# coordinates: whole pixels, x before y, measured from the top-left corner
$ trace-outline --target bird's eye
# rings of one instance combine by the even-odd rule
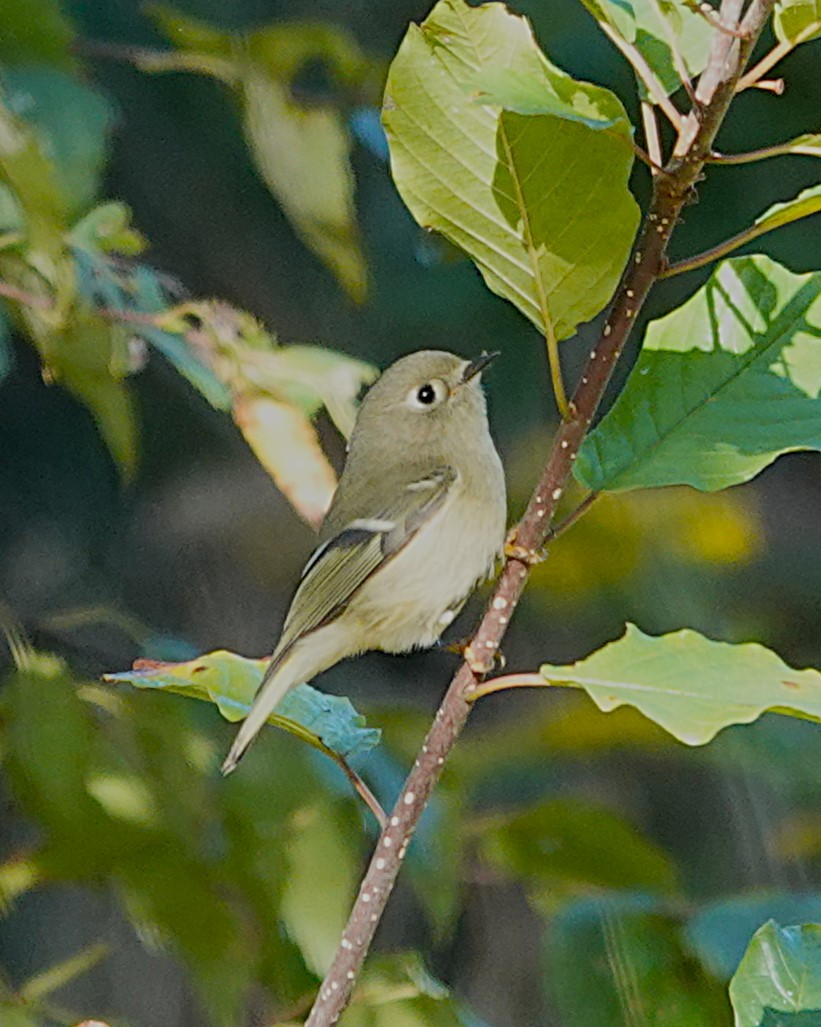
[[[446,398],[448,391],[444,382],[439,379],[434,379],[411,390],[407,398],[407,404],[413,408],[422,410],[435,408]]]

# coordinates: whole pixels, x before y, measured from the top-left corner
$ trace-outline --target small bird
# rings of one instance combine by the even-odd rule
[[[505,544],[506,498],[503,468],[489,431],[481,373],[498,353],[467,360],[445,351],[425,350],[406,355],[388,368],[366,394],[357,416],[341,478],[320,533],[320,543],[305,565],[278,643],[258,689],[251,711],[241,726],[221,769],[225,775],[233,770],[279,701],[295,685],[309,680],[344,659],[373,649],[397,654],[433,644],[457,614],[476,585],[491,572]]]

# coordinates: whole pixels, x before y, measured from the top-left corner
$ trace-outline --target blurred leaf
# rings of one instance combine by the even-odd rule
[[[796,275],[762,255],[732,259],[720,264],[709,281],[681,307],[649,325],[640,356],[625,387],[610,412],[584,442],[574,469],[579,480],[591,490],[618,490],[682,483],[710,491],[748,480],[783,452],[821,448],[821,366],[816,335],[821,314],[821,274]]]
[[[134,256],[142,252],[148,246],[147,242],[131,224],[131,212],[123,202],[112,201],[102,203],[92,209],[71,228],[70,240],[74,245],[82,248],[94,255],[113,253],[119,255]]]
[[[0,35],[0,61],[7,67],[17,64],[49,64],[67,71],[73,70],[77,64],[70,50],[74,40],[74,31],[58,0],[8,0],[2,6],[3,31]]]
[[[261,394],[247,394],[234,401],[234,418],[243,435],[261,464],[302,517],[315,528],[319,527],[330,505],[336,485],[336,475],[319,442],[317,434],[309,418],[294,406],[279,402]]]
[[[234,722],[247,716],[269,658],[252,660],[224,650],[219,650],[185,663],[167,663],[145,660],[137,660],[132,671],[104,675],[104,680],[111,682],[124,682],[140,688],[154,688],[213,702],[227,720]],[[364,720],[355,710],[347,698],[324,694],[304,683],[287,693],[268,722],[283,728],[309,743],[327,747],[345,758],[364,753],[379,743],[379,730],[364,728]]]
[[[677,49],[689,74],[693,77],[701,73],[706,65],[710,44],[714,30],[704,18],[686,5],[665,0],[581,0],[610,38],[614,35],[641,54],[657,77],[668,96],[682,86],[673,55],[673,45]],[[657,103],[660,99],[647,91],[646,84],[641,83],[642,93]]]
[[[61,196],[63,212],[69,218],[85,211],[97,195],[105,161],[109,133],[113,125],[114,115],[110,104],[101,93],[64,72],[42,67],[6,69],[4,73],[5,101],[12,113],[19,117],[34,131],[43,153],[52,164]]]
[[[224,898],[224,888],[216,877],[216,872],[200,858],[189,857],[170,841],[165,846],[152,849],[148,858],[138,850],[123,854],[112,870],[127,910],[138,926],[142,923],[159,932],[159,940],[180,952],[187,962],[210,1023],[225,1027],[236,1024],[255,970],[254,942],[238,914]]]
[[[811,40],[821,35],[821,2],[817,0],[780,0],[775,6],[773,22],[775,33],[779,41],[792,43],[794,45]]]
[[[483,857],[506,874],[524,881],[529,892],[538,904],[549,910],[568,896],[607,888],[672,892],[677,888],[677,871],[668,856],[620,817],[607,809],[578,799],[555,798],[547,800],[514,815],[492,820],[481,833],[480,846]]]
[[[43,1027],[42,1021],[32,1013],[26,1011],[20,1008],[16,1002],[6,1002],[0,998],[0,1023],[5,1027]]]
[[[189,69],[211,74],[233,85],[241,99],[245,133],[258,171],[305,244],[322,259],[354,301],[363,302],[368,290],[367,266],[361,247],[354,205],[355,182],[349,158],[351,141],[343,116],[336,106],[319,98],[302,105],[293,94],[297,74],[311,61],[324,61],[342,84],[355,85],[370,72],[371,65],[351,37],[336,27],[309,23],[286,23],[237,37],[163,7],[152,9],[156,20],[175,45],[183,48],[185,61],[161,60],[142,64],[150,71]]]
[[[341,114],[330,107],[301,106],[293,100],[288,83],[276,81],[261,71],[245,68],[242,75],[245,130],[261,175],[306,245],[320,257],[355,301],[363,303],[368,291],[367,267],[360,243],[354,205],[355,182],[349,158],[351,141]]]
[[[69,958],[26,980],[19,990],[20,997],[27,1003],[35,1003],[47,997],[53,992],[63,988],[77,977],[87,972],[102,961],[107,956],[109,949],[106,944],[94,944],[73,955]]]
[[[821,1020],[821,924],[781,927],[771,919],[756,932],[730,985],[730,996],[735,1014],[735,1027],[815,1027]]]
[[[714,641],[687,629],[657,637],[646,635],[629,623],[624,636],[570,666],[542,665],[540,672],[548,684],[583,688],[604,713],[626,704],[634,707],[688,745],[705,745],[724,727],[752,722],[767,710],[821,720],[821,672],[813,669],[796,670],[786,665],[775,653],[756,643],[732,644]]]
[[[298,811],[292,819],[287,844],[288,868],[282,896],[281,913],[289,935],[297,942],[308,966],[320,976],[327,971],[332,961],[348,917],[360,874],[359,853],[346,823],[337,815],[331,802],[324,800]]]
[[[617,97],[602,88],[574,80],[547,61],[534,40],[529,23],[496,3],[473,8],[459,0],[441,0],[421,26],[411,25],[390,70],[382,115],[390,143],[392,172],[400,194],[421,226],[439,231],[472,256],[490,289],[512,302],[544,333],[546,308],[558,339],[572,335],[579,323],[594,317],[610,298],[628,254],[638,220],[638,209],[626,185],[633,159],[630,143],[631,127]]]
[[[307,416],[313,416],[324,405],[337,428],[346,439],[351,436],[358,407],[357,399],[364,386],[372,383],[379,373],[373,365],[321,346],[292,345],[275,347],[269,356],[270,379],[255,378],[257,385],[270,384],[270,389],[300,408]]]
[[[12,672],[7,679],[3,693],[6,749],[5,758],[15,793],[30,811],[67,839],[73,839],[78,847],[74,853],[67,853],[76,865],[87,860],[84,852],[88,838],[101,828],[105,821],[101,810],[86,792],[85,779],[92,757],[92,726],[87,711],[77,696],[72,679],[63,663],[55,657],[39,655],[31,657],[30,665]]]
[[[6,915],[16,899],[34,887],[38,882],[38,872],[33,862],[27,859],[17,858],[0,864],[0,917]]]
[[[369,960],[354,991],[351,1004],[340,1020],[340,1027],[467,1027],[468,1021],[460,1015],[460,1010],[449,995],[447,989],[429,975],[416,953],[401,953],[388,956],[377,956]],[[483,1027],[475,1019],[473,1027]]]
[[[699,958],[709,972],[719,979],[728,982],[738,968],[747,947],[758,928],[769,919],[788,924],[821,919],[821,894],[814,893],[755,892],[736,896],[704,906],[686,925],[684,935],[689,946]]]
[[[546,989],[555,1004],[564,1027],[623,1027],[634,1024],[649,1027],[715,1027],[729,1023],[729,1010],[725,992],[703,974],[697,964],[683,952],[678,940],[678,924],[651,899],[633,896],[616,896],[605,899],[584,899],[567,906],[551,922],[546,941]]]

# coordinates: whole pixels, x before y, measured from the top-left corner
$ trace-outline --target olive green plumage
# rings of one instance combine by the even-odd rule
[[[310,679],[343,659],[371,649],[399,652],[434,644],[479,581],[490,573],[504,543],[506,508],[503,470],[489,431],[480,374],[490,357],[469,361],[443,351],[421,351],[402,358],[387,369],[366,395],[357,417],[343,473],[320,534],[320,544],[305,567],[275,651],[258,690],[252,709],[241,727],[222,767],[230,773],[287,690]]]

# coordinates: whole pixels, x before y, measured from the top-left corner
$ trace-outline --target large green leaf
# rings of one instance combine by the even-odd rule
[[[574,470],[581,483],[594,490],[619,490],[674,484],[689,484],[709,492],[750,479],[782,452],[821,448],[821,274],[796,275],[763,255],[732,259],[719,265],[709,281],[681,307],[649,325],[641,354],[621,395],[613,408],[583,444]]]
[[[629,623],[624,636],[569,666],[542,665],[540,675],[546,685],[583,688],[604,713],[625,705],[633,706],[681,741],[691,745],[706,744],[724,727],[754,722],[763,712],[773,711],[821,721],[821,672],[814,669],[796,670],[785,664],[775,653],[756,643],[730,644],[711,640],[694,631],[684,630],[657,637],[646,635]],[[481,686],[478,694],[486,694],[507,687],[504,677]],[[536,675],[512,676],[511,686],[539,684]]]
[[[460,0],[441,0],[421,26],[411,25],[389,72],[383,114],[396,186],[419,224],[441,233],[471,256],[490,288],[516,305],[544,333],[549,318],[558,339],[572,335],[578,324],[595,316],[610,298],[628,254],[638,221],[638,209],[626,185],[633,161],[629,122],[617,97],[602,88],[574,80],[547,61],[534,40],[529,23],[496,2],[473,8]]]
[[[480,838],[483,857],[508,875],[524,881],[533,900],[549,909],[568,896],[596,889],[643,890],[669,892],[676,888],[676,871],[670,860],[659,848],[612,811],[580,800],[555,798],[499,820],[484,829]]]
[[[821,0],[781,0],[775,5],[774,20],[774,28],[776,35],[780,41],[795,44],[808,41],[821,35]]]
[[[735,1015],[735,1027],[816,1027],[821,1021],[821,924],[780,927],[775,921],[770,920],[756,932],[730,985],[730,995]]]
[[[145,660],[138,661],[132,671],[104,675],[107,682],[125,682],[140,688],[148,688],[186,695],[214,703],[227,721],[238,721],[247,715],[267,664],[268,659],[249,659],[221,649],[186,663],[168,663]],[[314,745],[319,743],[345,758],[366,752],[379,743],[379,730],[364,727],[364,720],[355,710],[347,698],[329,695],[303,684],[291,689],[268,720]]]
[[[681,948],[678,923],[653,899],[637,896],[613,896],[602,899],[587,899],[570,904],[552,920],[546,940],[545,988],[558,1010],[562,1027],[623,1027],[640,1024],[644,1027],[716,1027],[727,1023],[729,1011],[725,991],[709,978]]]

